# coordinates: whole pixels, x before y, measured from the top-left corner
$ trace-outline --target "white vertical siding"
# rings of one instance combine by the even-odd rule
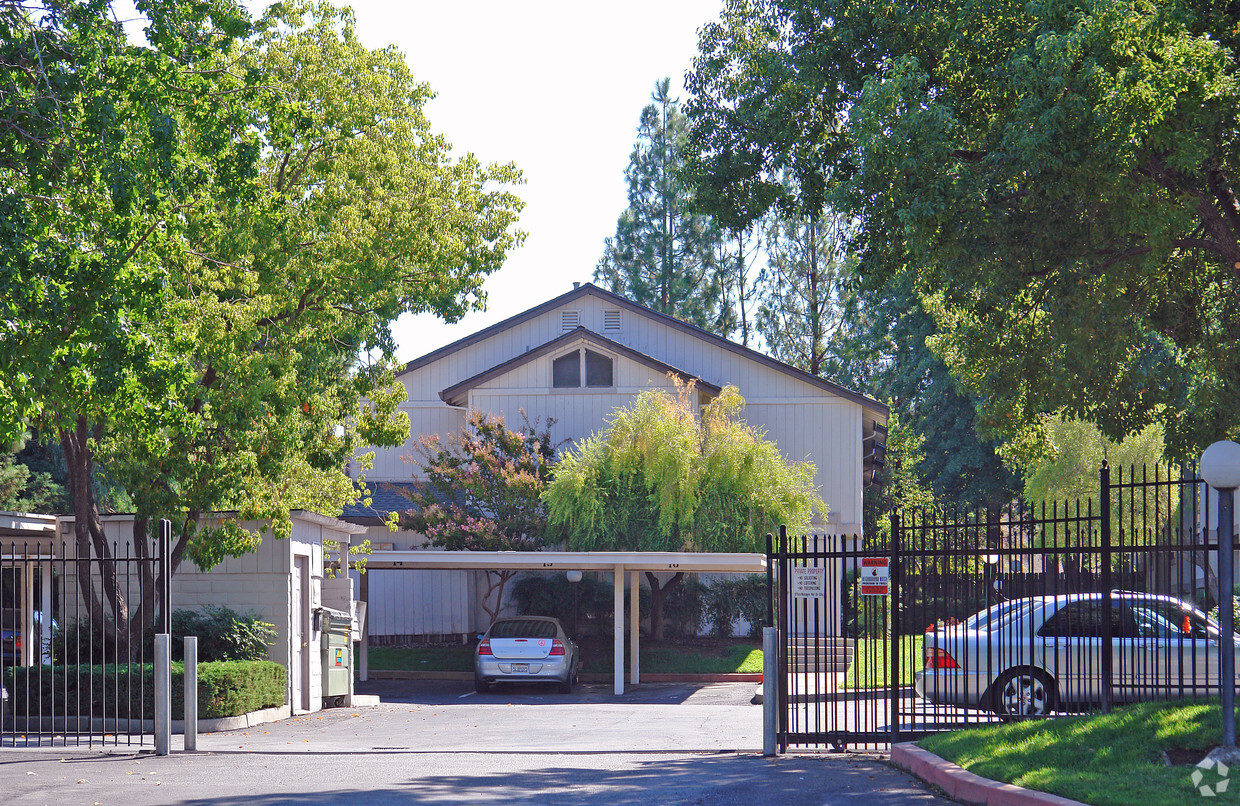
[[[472,616],[475,594],[471,571],[376,569],[367,572],[369,577],[368,607],[369,633],[373,636],[408,636],[470,633],[474,628]]]

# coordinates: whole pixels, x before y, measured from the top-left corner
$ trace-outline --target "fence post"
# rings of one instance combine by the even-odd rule
[[[1102,643],[1101,669],[1103,678],[1101,689],[1101,713],[1108,713],[1113,698],[1112,601],[1111,593],[1112,583],[1111,565],[1112,559],[1111,505],[1110,492],[1110,465],[1104,460],[1100,470],[1101,567],[1101,583],[1103,596]]]
[[[767,610],[765,627],[775,627],[774,616],[773,564],[774,563],[773,550],[773,535],[768,532],[766,536],[766,553],[767,557],[766,572],[766,582]]]
[[[159,553],[159,580],[158,587],[160,599],[160,627],[159,632],[171,635],[171,614],[170,591],[171,565],[171,545],[172,525],[169,519],[161,519],[160,525],[161,529]]]
[[[169,754],[171,739],[170,634],[160,633],[155,636],[154,680],[155,738],[154,736],[156,755],[165,756]]]
[[[778,732],[781,738],[778,742],[778,751],[786,754],[788,747],[787,735],[789,727],[789,679],[787,644],[791,642],[791,620],[788,590],[789,567],[787,530],[785,525],[780,526],[778,549],[779,575],[778,584],[780,600],[778,610],[780,645],[777,660],[776,688],[778,692]]]
[[[198,719],[197,684],[197,636],[184,636],[184,716],[183,749],[187,751],[195,751]]]
[[[900,586],[900,533],[901,521],[898,513],[893,511],[891,515],[890,556],[889,583],[889,614],[891,638],[891,659],[889,684],[890,728],[890,742],[893,746],[899,742],[900,727],[899,722],[900,676],[900,637],[899,608]]]

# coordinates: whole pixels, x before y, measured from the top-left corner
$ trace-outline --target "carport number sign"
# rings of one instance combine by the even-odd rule
[[[791,571],[791,585],[793,598],[825,598],[825,567],[804,567],[792,566]]]
[[[889,592],[889,558],[861,558],[860,594],[865,595],[887,596]]]

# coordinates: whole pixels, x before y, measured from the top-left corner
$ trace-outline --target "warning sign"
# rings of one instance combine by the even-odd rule
[[[861,558],[860,594],[865,595],[877,595],[886,596],[889,592],[889,569],[890,558]]]
[[[825,568],[803,567],[792,566],[790,577],[792,596],[798,598],[825,598]]]
[[[334,648],[334,667],[345,667],[345,661],[344,648],[338,648]]]

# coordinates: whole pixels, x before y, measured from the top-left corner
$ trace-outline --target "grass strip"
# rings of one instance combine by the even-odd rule
[[[888,686],[891,667],[888,652],[892,643],[890,638],[863,638],[856,641],[854,659],[841,685],[845,689],[883,688]],[[900,653],[900,686],[912,686],[914,673],[923,667],[922,648],[924,635],[901,636]]]
[[[644,642],[641,648],[641,670],[645,673],[696,674],[762,673],[762,650],[742,644],[719,647],[666,646],[650,645]],[[454,646],[406,647],[371,647],[369,653],[369,669],[376,670],[472,672],[474,668],[473,648],[466,645]],[[612,659],[610,645],[604,653],[592,645],[582,648],[585,672],[611,671]]]
[[[1204,701],[1141,703],[1114,709],[1111,713],[994,725],[926,737],[916,744],[981,776],[1065,797],[1096,806],[1179,806],[1190,803],[1240,803],[1240,781],[1233,781],[1224,791],[1204,799],[1190,778],[1196,769],[1193,763],[1221,741],[1221,709],[1217,703]],[[1202,785],[1214,787],[1221,779],[1216,771],[1203,771]],[[1189,760],[1169,767],[1162,756],[1167,751],[1174,761]]]

